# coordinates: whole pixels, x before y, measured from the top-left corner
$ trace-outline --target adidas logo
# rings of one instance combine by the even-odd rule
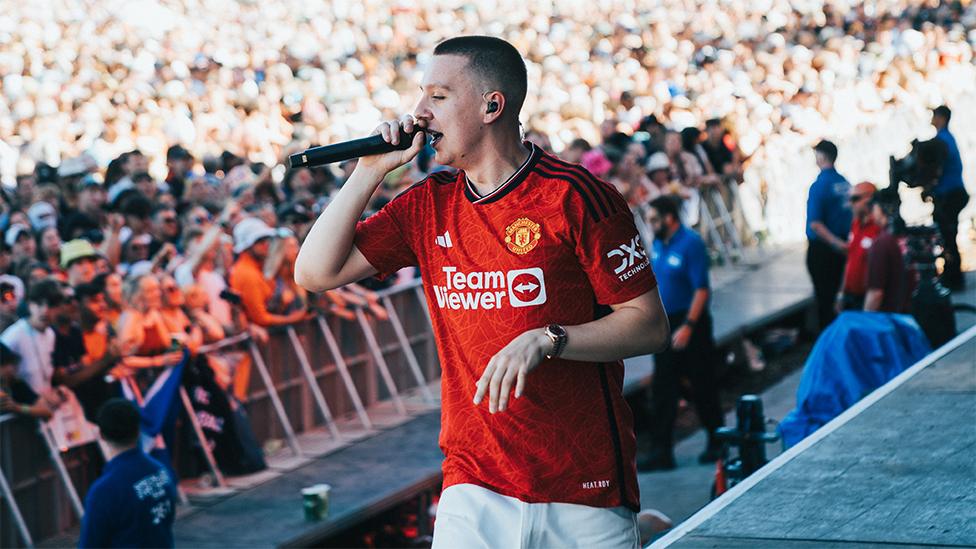
[[[443,235],[436,236],[435,240],[437,245],[445,248],[449,248],[454,247],[449,233],[450,232],[446,231]]]

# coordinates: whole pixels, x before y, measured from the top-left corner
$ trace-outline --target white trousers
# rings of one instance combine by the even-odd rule
[[[565,503],[526,503],[475,485],[461,484],[448,487],[443,492],[437,509],[432,549],[452,549],[567,548],[574,547],[590,549],[639,548],[639,535],[636,514],[626,507],[601,508]]]

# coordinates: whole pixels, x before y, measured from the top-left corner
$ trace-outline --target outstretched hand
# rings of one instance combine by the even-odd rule
[[[491,358],[476,386],[477,390],[473,401],[475,405],[480,404],[486,394],[489,396],[489,412],[493,414],[507,410],[510,395],[514,385],[515,397],[519,398],[524,392],[526,375],[534,369],[544,358],[551,344],[543,329],[532,329],[518,336]]]

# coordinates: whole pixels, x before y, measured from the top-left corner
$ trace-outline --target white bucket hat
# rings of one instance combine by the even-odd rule
[[[239,254],[252,247],[255,243],[263,238],[273,237],[276,233],[275,229],[270,228],[262,220],[255,218],[246,218],[239,222],[233,229],[234,247],[234,252]]]

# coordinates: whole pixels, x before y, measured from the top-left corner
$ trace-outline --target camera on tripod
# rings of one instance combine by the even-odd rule
[[[949,290],[940,283],[937,276],[936,261],[943,254],[943,240],[938,228],[933,225],[906,226],[894,207],[893,228],[895,234],[905,238],[905,263],[913,269],[918,276],[916,288],[912,296],[912,309],[913,315],[932,345],[936,347],[954,337],[956,332],[954,312]],[[926,141],[913,140],[911,152],[900,160],[890,156],[889,186],[877,192],[888,194],[893,204],[900,205],[897,188],[902,181],[911,187],[921,187],[923,199],[931,199],[931,191],[937,183],[942,174],[942,167],[948,155],[945,143],[936,138]]]
[[[904,157],[897,159],[893,156],[889,156],[889,189],[896,190],[899,183],[904,182],[910,187],[923,187],[923,196],[929,196],[931,190],[937,183],[942,171],[942,167],[947,157],[948,153],[945,143],[936,138],[925,141],[913,140],[911,151]]]

